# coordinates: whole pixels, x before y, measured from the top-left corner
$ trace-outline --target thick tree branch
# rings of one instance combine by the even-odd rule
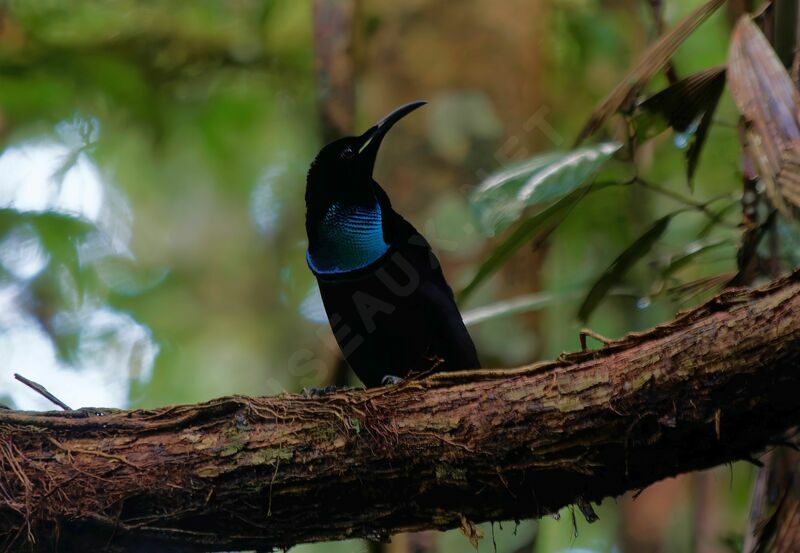
[[[15,552],[35,539],[34,549],[68,551],[110,550],[145,551],[157,543],[161,551],[262,549],[312,541],[364,537],[381,538],[400,531],[467,526],[473,522],[541,516],[573,502],[590,514],[589,502],[643,487],[667,476],[753,456],[800,422],[800,272],[760,290],[732,290],[658,328],[613,342],[599,350],[563,355],[559,360],[515,369],[442,374],[398,386],[309,398],[293,395],[260,398],[228,397],[197,405],[176,406],[147,411],[86,410],[45,413],[0,411],[0,539]]]

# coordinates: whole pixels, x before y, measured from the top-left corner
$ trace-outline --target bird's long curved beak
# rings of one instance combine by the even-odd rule
[[[404,105],[397,108],[383,118],[374,126],[369,129],[359,137],[359,141],[360,147],[358,156],[362,170],[371,176],[373,170],[379,147],[385,135],[394,124],[413,111],[427,103],[426,101],[416,101]]]

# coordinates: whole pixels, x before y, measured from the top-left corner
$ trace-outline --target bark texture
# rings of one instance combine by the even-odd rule
[[[800,419],[800,272],[757,290],[731,290],[651,331],[626,336],[597,350],[562,355],[558,360],[514,369],[445,373],[387,388],[343,392],[317,398],[286,394],[276,397],[228,397],[197,405],[172,406],[148,411],[113,411],[97,409],[44,413],[0,411],[0,542],[9,550],[110,551],[204,551],[286,547],[302,542],[363,537],[382,539],[395,532],[460,527],[472,534],[474,522],[539,517],[574,502],[591,519],[590,503],[680,473],[751,456],[784,436]]]

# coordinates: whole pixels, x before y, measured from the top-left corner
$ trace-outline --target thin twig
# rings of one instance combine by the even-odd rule
[[[716,196],[703,202],[698,202],[686,197],[679,193],[669,189],[660,186],[640,178],[636,177],[633,182],[638,184],[644,188],[668,197],[682,204],[700,211],[717,224],[731,228],[737,228],[736,225],[727,225],[721,219],[720,215],[713,212],[707,206],[719,200],[731,197],[728,193]]]
[[[71,411],[71,408],[52,394],[45,388],[43,386],[24,377],[16,373],[14,375],[15,379],[21,382],[64,410]]]
[[[272,517],[272,491],[274,482],[278,473],[280,462],[280,457],[278,457],[272,477],[269,484],[268,497],[268,501],[267,518]]]
[[[607,338],[592,330],[587,328],[582,328],[579,333],[579,339],[581,346],[581,351],[587,351],[587,342],[586,338],[590,337],[602,343],[604,347],[611,343],[613,340]]]

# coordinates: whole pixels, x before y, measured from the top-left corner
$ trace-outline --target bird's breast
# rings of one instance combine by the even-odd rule
[[[389,246],[384,240],[382,224],[382,215],[380,206],[377,202],[373,205],[344,205],[340,203],[333,203],[316,224],[315,232],[310,236],[307,258],[310,267],[315,273],[328,274],[336,274],[345,273],[365,267],[376,261],[388,251]]]

